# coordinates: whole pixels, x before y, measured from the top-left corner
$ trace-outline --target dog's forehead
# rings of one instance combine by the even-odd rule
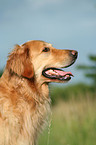
[[[38,40],[32,40],[28,41],[25,43],[20,45],[22,46],[29,45],[35,45],[33,44],[37,45],[35,44],[39,45],[38,44],[40,45],[52,47],[52,44],[49,43],[44,41]]]
[[[52,44],[46,42],[45,41],[44,46],[51,47],[52,47]]]

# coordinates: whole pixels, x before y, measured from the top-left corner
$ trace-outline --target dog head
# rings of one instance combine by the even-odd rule
[[[30,79],[31,79],[33,76],[36,81],[41,83],[42,84],[46,82],[66,82],[70,80],[72,75],[72,73],[70,72],[66,72],[60,69],[61,68],[63,68],[68,67],[74,63],[77,57],[77,51],[73,50],[64,50],[56,49],[50,44],[43,41],[39,41],[33,40],[35,41],[31,41],[27,42],[20,46],[18,45],[15,46],[15,48],[9,56],[9,58],[7,62],[7,70],[8,68],[11,73],[14,73],[20,76]]]

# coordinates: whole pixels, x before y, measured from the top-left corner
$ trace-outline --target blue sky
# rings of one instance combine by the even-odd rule
[[[77,62],[69,69],[67,70],[71,70],[75,76],[72,80],[72,82],[82,81],[86,81],[85,80],[81,71],[76,71],[75,66],[80,63],[84,64],[88,64],[90,63],[86,57],[90,54],[96,54],[96,0],[0,0],[0,69],[4,67],[6,63],[8,53],[11,51],[14,46],[14,44],[21,44],[29,40],[43,40],[52,43],[54,47],[59,48],[66,48],[75,49],[79,52],[79,56]]]

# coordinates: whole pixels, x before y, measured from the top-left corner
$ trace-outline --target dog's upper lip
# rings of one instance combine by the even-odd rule
[[[68,65],[63,66],[62,68],[66,68],[71,66],[73,64],[75,64],[73,63],[77,60],[76,59],[74,60]]]

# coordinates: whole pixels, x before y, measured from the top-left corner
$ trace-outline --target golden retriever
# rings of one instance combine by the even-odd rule
[[[65,72],[59,68],[64,68],[69,66],[73,64],[75,61],[77,57],[77,51],[73,50],[64,50],[56,49],[50,44],[43,41],[39,41],[33,40],[34,41],[29,41],[25,43],[22,45],[16,45],[14,50],[9,54],[8,60],[3,74],[0,80],[0,145],[35,145],[39,133],[46,121],[47,116],[50,111],[50,101],[48,85],[51,82],[66,82],[70,80],[73,73],[69,72]]]

